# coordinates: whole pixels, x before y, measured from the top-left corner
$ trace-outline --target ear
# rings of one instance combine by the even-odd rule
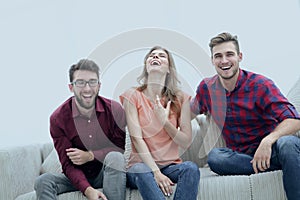
[[[68,84],[68,85],[70,92],[73,92],[73,87],[75,87],[71,84]]]
[[[238,56],[239,56],[239,62],[241,62],[243,58],[243,55],[241,51]]]

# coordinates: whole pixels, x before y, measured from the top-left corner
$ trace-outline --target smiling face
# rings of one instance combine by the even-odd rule
[[[74,93],[76,104],[79,110],[79,111],[84,112],[88,111],[94,108],[95,104],[96,96],[97,98],[100,87],[100,83],[96,85],[98,86],[92,87],[88,84],[81,88],[81,87],[76,86],[76,84],[69,84],[69,87],[70,91]],[[88,81],[93,80],[98,80],[98,77],[96,73],[91,71],[85,70],[78,70],[74,72],[73,77],[73,82],[80,80]]]
[[[236,48],[233,42],[231,41],[227,41],[229,42],[224,42],[213,47],[212,50],[212,62],[220,78],[224,80],[237,80],[233,78],[235,78],[238,76],[239,68],[239,63],[242,59],[242,52],[238,53]]]
[[[151,52],[146,60],[146,69],[149,74],[152,71],[168,72],[169,72],[169,61],[168,54],[162,49],[156,49]]]

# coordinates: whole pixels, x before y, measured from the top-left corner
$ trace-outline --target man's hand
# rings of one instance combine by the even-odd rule
[[[94,158],[94,154],[93,156],[92,152],[84,151],[81,150],[76,148],[68,148],[70,149],[66,149],[67,155],[72,162],[76,165],[81,165],[93,160]]]
[[[169,196],[173,193],[171,185],[172,187],[174,184],[168,177],[163,174],[162,174],[159,170],[154,172],[154,177],[156,182],[162,191],[165,195],[165,196]]]
[[[95,189],[90,186],[85,190],[84,195],[85,193],[85,195],[88,199],[89,200],[99,200],[99,198],[102,198],[103,200],[107,200],[106,196],[101,192]]]
[[[259,171],[263,171],[267,170],[270,166],[270,161],[272,150],[272,141],[266,138],[261,141],[261,142],[255,153],[253,158],[251,162],[255,173],[258,173]]]

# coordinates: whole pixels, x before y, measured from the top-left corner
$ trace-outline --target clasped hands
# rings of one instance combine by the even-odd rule
[[[170,113],[170,109],[171,101],[168,101],[166,108],[164,108],[160,101],[160,99],[158,95],[156,95],[156,98],[154,106],[154,110],[153,110],[155,114],[158,119],[162,124],[163,125],[165,124],[168,119],[169,113]]]

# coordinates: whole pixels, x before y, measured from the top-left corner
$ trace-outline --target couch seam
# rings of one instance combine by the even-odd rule
[[[251,200],[254,200],[253,194],[253,190],[251,178],[251,174],[249,177],[248,175],[249,180],[250,192],[250,194]]]

